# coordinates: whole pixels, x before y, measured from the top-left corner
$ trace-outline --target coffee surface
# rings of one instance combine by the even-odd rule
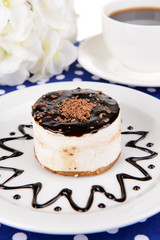
[[[144,25],[160,25],[160,8],[148,7],[138,7],[136,8],[132,8],[124,9],[117,11],[113,12],[108,16],[111,18],[118,21],[122,22],[131,23],[129,24]]]

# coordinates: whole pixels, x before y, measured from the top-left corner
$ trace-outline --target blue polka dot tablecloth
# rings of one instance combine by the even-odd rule
[[[160,213],[157,214],[147,219],[143,219],[142,221],[132,225],[118,229],[114,229],[107,231],[107,230],[103,232],[99,233],[86,234],[68,235],[50,235],[37,233],[29,232],[3,225],[2,223],[0,226],[0,240],[60,240],[64,240],[62,239],[69,240],[160,240]],[[81,81],[94,81],[106,83],[110,82],[93,75],[82,68],[78,62],[75,62],[66,70],[61,74],[53,77],[49,80],[43,79],[34,84],[27,81],[20,85],[12,87],[8,86],[0,86],[0,95],[2,96],[10,92],[22,89],[28,87],[39,84],[45,84],[53,82],[72,81],[80,82]],[[146,87],[134,87],[133,88],[138,90],[149,94],[160,99],[160,88]]]

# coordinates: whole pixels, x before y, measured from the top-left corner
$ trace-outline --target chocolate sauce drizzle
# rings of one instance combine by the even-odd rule
[[[151,164],[147,167],[150,169],[154,169],[155,167],[155,165]]]
[[[155,144],[151,143],[147,143],[146,147],[147,145],[147,147],[151,147]]]
[[[101,203],[97,206],[100,208],[105,208],[107,206],[105,204]]]
[[[131,165],[139,170],[144,176],[142,177],[133,176],[126,173],[121,173],[116,175],[118,181],[120,186],[121,196],[122,197],[118,198],[113,194],[106,191],[103,186],[97,185],[93,185],[90,191],[88,200],[85,207],[81,207],[77,205],[74,201],[72,197],[72,190],[67,188],[63,188],[57,195],[50,199],[46,202],[40,204],[37,199],[38,195],[42,188],[42,183],[39,182],[26,184],[27,185],[11,186],[7,186],[6,183],[17,177],[25,171],[16,168],[0,166],[0,170],[8,170],[13,172],[12,176],[2,183],[0,185],[0,189],[4,190],[27,189],[32,189],[33,192],[32,205],[33,208],[43,208],[49,206],[54,203],[63,196],[68,200],[71,206],[75,211],[82,212],[87,212],[92,206],[94,199],[94,194],[97,192],[104,194],[108,199],[118,202],[124,202],[127,197],[125,185],[125,180],[128,179],[143,181],[147,181],[152,179],[148,172],[136,162],[152,159],[159,154],[147,148],[141,147],[136,144],[147,136],[148,132],[144,131],[127,131],[121,133],[124,135],[138,135],[138,139],[129,141],[125,146],[128,147],[135,148],[146,153],[145,157],[129,157],[125,159]],[[31,140],[33,136],[31,136],[25,132],[25,128],[31,128],[31,125],[21,125],[17,128],[22,134],[22,136],[16,137],[4,138],[0,139],[0,148],[1,148],[12,153],[11,155],[7,156],[1,156],[0,161],[21,156],[23,153],[20,151],[6,146],[5,142],[24,139],[27,140]]]
[[[22,156],[20,155],[24,154],[20,151],[9,147],[4,144],[6,142],[16,140],[23,139],[30,140],[34,138],[28,134],[27,135],[24,129],[25,128],[32,128],[32,125],[19,125],[18,128],[19,132],[22,133],[23,136],[15,137],[4,138],[0,139],[0,148],[10,152],[12,152],[12,154],[8,156],[4,156],[0,157],[0,161],[10,158]]]
[[[133,130],[133,128],[134,127],[130,126],[129,125],[128,130]]]
[[[54,211],[58,212],[62,210],[62,208],[58,206],[54,208]]]
[[[17,194],[12,197],[16,200],[18,200],[22,197],[18,194]]]
[[[15,132],[10,132],[10,136],[12,136],[16,134]]]
[[[137,191],[141,188],[139,186],[135,186],[134,185],[133,190]]]

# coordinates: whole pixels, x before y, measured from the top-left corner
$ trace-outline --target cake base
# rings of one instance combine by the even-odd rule
[[[41,166],[46,169],[56,174],[62,175],[65,176],[72,176],[76,177],[87,176],[92,176],[99,175],[107,171],[113,167],[116,162],[117,162],[119,158],[121,153],[120,153],[118,157],[117,157],[115,161],[114,161],[110,164],[107,166],[99,168],[95,171],[55,171],[41,164],[38,159],[35,153],[35,157]]]

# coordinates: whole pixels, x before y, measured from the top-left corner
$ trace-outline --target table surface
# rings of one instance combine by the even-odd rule
[[[114,229],[100,233],[73,235],[51,235],[35,233],[29,232],[3,225],[2,223],[0,226],[0,240],[40,240],[44,239],[49,240],[64,240],[62,239],[71,240],[114,240],[160,240],[160,212],[154,216],[147,219],[144,219],[140,222],[130,226],[119,229]],[[24,88],[39,84],[45,84],[53,82],[68,81],[77,81],[75,82],[84,81],[94,81],[98,82],[109,83],[109,81],[105,80],[93,75],[82,68],[78,62],[74,62],[70,67],[68,71],[65,71],[61,74],[53,77],[47,81],[46,79],[43,79],[34,84],[27,81],[23,84],[16,86],[12,87],[8,86],[0,86],[0,95],[2,96],[12,91],[17,91]],[[151,95],[155,97],[160,99],[160,88],[146,87],[137,87],[133,87],[133,88]],[[126,86],[131,87],[132,86]]]

